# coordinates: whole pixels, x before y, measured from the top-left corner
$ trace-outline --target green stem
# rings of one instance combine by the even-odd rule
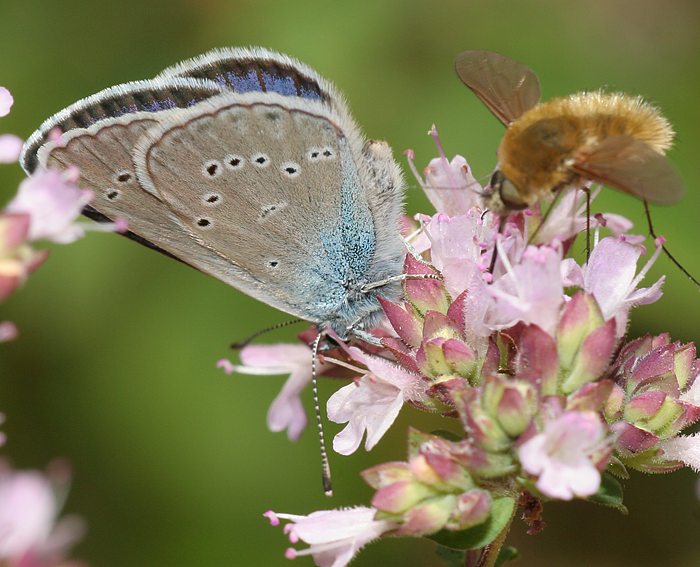
[[[513,506],[513,510],[508,522],[492,543],[485,547],[484,547],[476,567],[494,567],[503,546],[506,540],[515,517],[518,506]]]

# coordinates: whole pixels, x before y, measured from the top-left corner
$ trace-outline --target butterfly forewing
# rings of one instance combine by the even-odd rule
[[[628,136],[613,136],[603,140],[592,149],[583,153],[571,168],[582,176],[593,179],[656,204],[671,204],[677,202],[682,196],[684,191],[681,177],[669,160],[646,143]]]
[[[520,63],[497,53],[486,51],[465,51],[457,56],[455,63],[456,72],[460,78],[494,114],[504,125],[508,125],[538,103],[540,98],[540,86],[538,78],[532,70]]]

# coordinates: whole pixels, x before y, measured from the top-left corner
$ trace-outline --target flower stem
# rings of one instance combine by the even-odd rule
[[[494,567],[499,555],[508,535],[518,507],[514,506],[509,520],[502,530],[492,543],[483,548],[481,554],[478,558],[478,561],[474,562],[474,556],[467,552],[466,559],[466,567]]]

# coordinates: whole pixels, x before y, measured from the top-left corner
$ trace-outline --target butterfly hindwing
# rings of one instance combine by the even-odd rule
[[[154,113],[174,108],[185,108],[221,92],[221,88],[213,82],[199,79],[173,77],[171,78],[132,82],[114,86],[78,101],[45,120],[42,124],[28,139],[24,146],[20,162],[27,173],[32,173],[37,165],[36,155],[40,147],[49,141],[52,131],[58,135],[77,128],[87,128],[103,120],[139,112]]]
[[[284,310],[312,320],[325,320],[343,304],[349,282],[366,277],[374,256],[376,239],[373,218],[359,178],[358,167],[348,140],[322,106],[301,102],[295,105],[283,101],[280,95],[250,93],[242,95],[232,94],[218,97],[173,117],[147,133],[134,153],[139,180],[146,189],[158,195],[190,230],[208,246],[242,268],[259,285],[251,290],[243,280],[236,287]]]

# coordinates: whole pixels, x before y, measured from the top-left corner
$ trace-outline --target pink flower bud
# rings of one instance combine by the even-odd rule
[[[446,526],[447,529],[458,531],[467,529],[482,523],[489,517],[492,499],[488,491],[480,489],[473,489],[458,496],[456,503],[451,516]]]

